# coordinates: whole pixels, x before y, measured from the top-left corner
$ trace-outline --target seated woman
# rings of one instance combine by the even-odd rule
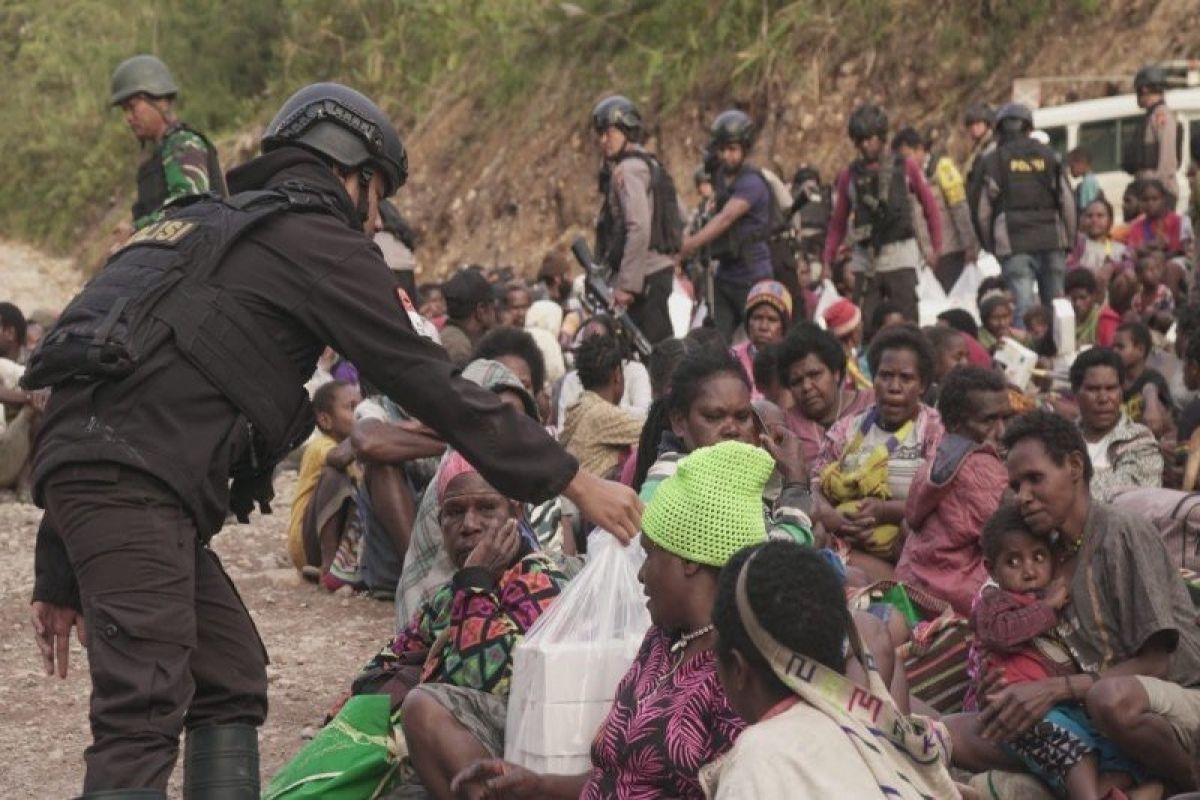
[[[828,428],[843,417],[861,413],[874,402],[873,390],[852,388],[846,384],[846,355],[841,344],[833,334],[809,322],[795,327],[780,346],[778,365],[781,383],[792,395],[794,403],[787,413],[787,426],[799,439],[805,461],[811,465],[816,459]]]
[[[667,396],[655,402],[643,431],[638,454],[639,462],[633,485],[648,503],[662,481],[674,473],[682,459],[697,449],[727,441],[737,441],[766,447],[776,459],[783,484],[781,489],[768,491],[769,497],[763,498],[772,534],[808,544],[815,544],[808,511],[811,505],[808,467],[796,438],[786,428],[762,429],[752,404],[750,383],[739,363],[728,351],[703,348],[686,354],[673,371]]]
[[[899,712],[875,670],[871,670],[862,684],[847,674],[845,650],[848,638],[852,653],[864,651],[846,610],[841,584],[827,563],[812,551],[786,542],[772,542],[739,550],[721,572],[713,618],[717,633],[717,668],[730,705],[749,724],[729,753],[700,772],[706,796],[715,800],[815,798],[920,797],[955,798],[960,796],[949,775],[949,738],[941,724],[907,716]]]
[[[1079,355],[1071,366],[1069,378],[1079,409],[1079,428],[1082,433],[1095,474],[1090,484],[1092,496],[1099,501],[1108,502],[1121,490],[1133,487],[1161,487],[1164,462],[1155,437],[1148,428],[1132,421],[1123,409],[1121,403],[1124,368],[1121,358],[1115,351],[1102,348],[1094,348]]]
[[[728,750],[745,724],[728,705],[718,678],[712,613],[720,569],[737,550],[766,540],[760,497],[775,464],[767,452],[740,442],[727,441],[697,450],[681,462],[673,475],[662,482],[644,513],[642,543],[647,555],[640,574],[652,623],[633,664],[619,684],[612,709],[593,739],[591,773],[570,776],[540,775],[496,759],[478,762],[454,779],[454,791],[486,791],[488,796],[532,798],[702,798],[698,770]]]
[[[1141,215],[1131,221],[1126,244],[1131,250],[1138,251],[1152,247],[1163,251],[1167,259],[1165,281],[1178,296],[1188,269],[1188,263],[1194,256],[1194,236],[1190,218],[1169,209],[1166,189],[1158,179],[1143,179],[1140,198]]]
[[[869,354],[874,382],[875,404],[862,413],[841,419],[829,431],[813,468],[814,518],[829,533],[850,565],[862,568],[872,580],[890,579],[903,545],[901,530],[909,488],[917,472],[935,453],[944,429],[939,413],[920,402],[934,373],[932,349],[920,332],[912,328],[900,327],[885,331],[872,343]]]
[[[445,458],[435,479],[443,543],[456,572],[418,611],[407,624],[353,680],[352,695],[385,694],[392,697],[392,724],[402,723],[407,736],[410,718],[429,724],[422,728],[423,745],[432,738],[446,746],[446,760],[434,764],[421,758],[427,750],[410,746],[412,764],[429,790],[444,797],[451,776],[472,759],[502,753],[506,708],[514,649],[535,621],[553,604],[567,580],[549,557],[537,551],[536,539],[522,517],[522,505],[501,495],[456,451]],[[389,778],[390,786],[413,784],[411,772],[404,763]],[[353,769],[354,753],[345,753],[340,758]],[[307,763],[303,754],[295,758],[294,765]]]
[[[972,771],[1023,768],[1004,745],[1032,730],[1045,731],[1046,713],[1058,703],[1080,704],[1100,734],[1150,774],[1184,790],[1197,788],[1189,756],[1199,742],[1196,711],[1200,706],[1200,630],[1195,623],[1196,611],[1174,559],[1150,522],[1097,501],[1087,485],[1102,473],[1091,462],[1079,430],[1058,415],[1038,410],[1015,419],[1004,434],[1010,485],[1025,525],[1051,548],[1056,571],[1067,585],[1067,602],[1059,615],[1056,637],[1082,671],[1077,674],[1022,683],[997,682],[984,690],[982,713],[950,716],[945,721],[952,734],[954,765]],[[1059,764],[1082,755],[1059,740],[1044,754]],[[997,790],[987,796],[1013,797],[993,773],[982,779]]]
[[[421,605],[429,599],[453,574],[454,566],[443,545],[443,537],[438,520],[438,504],[436,492],[427,487],[417,501],[409,540],[395,592],[396,630],[402,629]],[[479,358],[465,368],[461,376],[490,390],[503,400],[534,419],[539,417],[534,399],[514,372],[500,362]],[[373,447],[371,457],[385,461],[393,457],[394,444],[405,444],[401,440],[389,444],[386,440]],[[437,451],[440,459],[448,452],[444,444]],[[517,357],[508,355],[508,363],[515,363]],[[380,426],[383,431],[390,432],[392,426]],[[402,472],[396,480],[405,480]]]
[[[617,407],[624,389],[621,349],[616,339],[607,335],[596,335],[583,340],[576,353],[576,369],[584,391],[577,401],[568,408],[560,436],[560,442],[567,451],[578,459],[582,468],[601,476],[609,477],[628,455],[631,447],[638,442],[644,422],[644,417]]]
[[[1112,238],[1113,209],[1108,201],[1101,197],[1092,201],[1081,211],[1080,230],[1074,247],[1067,259],[1066,266],[1068,272],[1083,268],[1094,276],[1101,287],[1106,286],[1110,277],[1115,271],[1124,267],[1127,256],[1127,246]]]
[[[912,483],[905,505],[905,518],[909,529],[895,572],[895,578],[948,602],[958,615],[969,616],[974,597],[987,578],[980,539],[984,524],[998,507],[1007,482],[1007,474],[997,448],[1007,418],[1011,415],[1006,382],[999,372],[967,366],[949,372],[937,404],[946,430],[933,458],[923,466]]]
[[[744,309],[744,329],[747,336],[746,341],[733,347],[732,351],[741,363],[748,376],[753,374],[753,362],[759,350],[768,345],[782,341],[791,321],[793,301],[789,292],[781,283],[771,280],[763,280],[754,285],[748,293]],[[752,393],[754,401],[762,397],[762,387],[755,386]]]

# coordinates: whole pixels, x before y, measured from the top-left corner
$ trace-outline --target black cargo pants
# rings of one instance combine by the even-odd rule
[[[229,723],[262,724],[267,713],[266,653],[251,618],[215,554],[200,544],[194,523],[174,492],[147,473],[105,462],[63,466],[44,480],[45,511],[64,542],[79,588],[88,635],[88,657],[92,683],[90,714],[93,743],[85,752],[84,792],[122,788],[165,788],[176,759],[182,729]]]
[[[639,329],[652,346],[663,340],[674,336],[669,310],[669,299],[674,289],[674,270],[670,266],[645,278],[643,293],[638,295],[628,309],[630,319]]]

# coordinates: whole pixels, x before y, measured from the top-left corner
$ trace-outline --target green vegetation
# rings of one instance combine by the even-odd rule
[[[437,102],[456,96],[474,97],[479,124],[536,124],[540,115],[562,112],[538,100],[568,90],[572,98],[591,98],[607,86],[619,86],[658,113],[700,93],[727,92],[731,84],[745,97],[807,68],[805,57],[819,51],[832,63],[855,48],[880,46],[902,26],[933,22],[929,4],[916,0],[305,0],[255,0],[246,4],[213,0],[160,0],[152,4],[99,0],[8,0],[0,9],[0,65],[7,83],[0,143],[6,158],[7,189],[0,197],[0,232],[61,249],[74,249],[83,233],[129,192],[139,154],[117,112],[105,107],[111,70],[124,56],[151,51],[166,60],[182,87],[180,110],[188,121],[217,138],[265,120],[289,92],[315,79],[346,81],[376,98],[409,130]],[[976,3],[937,3],[936,24],[946,26],[938,50],[969,44],[994,65],[1016,33],[1055,10],[1094,11],[1099,0],[980,0]]]

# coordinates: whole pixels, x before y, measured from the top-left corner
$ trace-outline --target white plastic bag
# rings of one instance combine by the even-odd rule
[[[932,269],[926,266],[918,267],[917,274],[918,279],[916,289],[919,317],[918,324],[923,327],[936,324],[937,315],[949,308],[947,296]]]
[[[544,774],[580,774],[591,769],[590,747],[596,732],[611,708],[617,686],[634,659],[651,621],[637,574],[645,555],[637,539],[624,547],[610,533],[600,530],[589,535],[587,565],[565,588],[553,607],[539,618],[515,652],[505,731],[505,760]]]
[[[825,328],[824,313],[827,309],[841,298],[832,280],[827,277],[822,280],[819,291],[817,304],[813,312],[813,319],[820,327]]]

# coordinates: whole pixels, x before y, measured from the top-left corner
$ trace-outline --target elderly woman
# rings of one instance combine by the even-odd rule
[[[456,451],[445,458],[435,479],[439,521],[445,550],[454,567],[453,577],[424,602],[408,623],[354,679],[351,695],[388,695],[402,725],[412,764],[404,760],[383,779],[388,786],[421,783],[437,796],[447,796],[450,777],[473,759],[501,754],[513,651],[535,621],[553,604],[567,580],[549,557],[537,551],[537,540],[522,516],[522,504],[500,494]],[[336,754],[337,769],[303,752],[277,776],[265,796],[285,799],[293,787],[319,782],[331,792],[377,759],[368,737],[355,737]],[[348,704],[326,730],[335,735],[353,724],[341,718]],[[310,747],[322,750],[319,736]]]
[[[948,372],[937,404],[946,430],[933,458],[922,467],[912,484],[905,504],[905,517],[909,530],[895,572],[895,578],[948,602],[958,614],[968,617],[975,594],[987,579],[980,538],[983,526],[999,505],[1008,477],[997,448],[1007,418],[1011,415],[1007,385],[1001,373],[969,365]]]
[[[471,797],[562,798],[702,798],[698,769],[728,751],[744,725],[728,704],[718,678],[712,612],[721,567],[736,551],[766,539],[760,497],[775,464],[765,451],[741,442],[730,441],[698,450],[679,464],[676,472],[659,486],[644,515],[642,544],[647,555],[640,574],[652,623],[633,664],[618,686],[613,707],[592,742],[592,772],[574,776],[540,775],[497,760],[480,761],[456,777],[453,788]]]
[[[1071,366],[1069,378],[1079,409],[1079,424],[1094,470],[1090,486],[1092,497],[1107,503],[1121,490],[1134,487],[1161,487],[1164,463],[1157,441],[1149,429],[1130,420],[1122,407],[1122,389],[1124,378],[1124,367],[1121,357],[1115,351],[1104,348],[1094,348],[1079,355]]]
[[[782,341],[791,321],[793,303],[791,295],[781,283],[766,279],[754,285],[750,290],[745,304],[744,327],[747,337],[746,341],[733,347],[732,352],[742,364],[747,374],[752,376],[755,357],[762,348]],[[757,400],[761,398],[766,387],[754,386],[752,399]]]
[[[900,528],[911,483],[925,462],[933,457],[944,429],[938,412],[920,402],[934,374],[934,359],[929,344],[919,331],[904,326],[883,331],[871,344],[869,358],[874,381],[875,403],[862,413],[841,419],[829,431],[813,468],[814,518],[833,536],[849,564],[862,568],[872,580],[890,579],[903,542]]]
[[[787,542],[772,542],[739,551],[721,571],[713,620],[717,630],[717,669],[731,706],[749,725],[727,755],[700,772],[706,796],[715,800],[789,800],[793,798],[955,798],[960,796],[949,775],[949,738],[941,724],[902,715],[873,669],[860,684],[846,672],[846,640],[854,654],[864,652],[846,609],[841,583],[829,565],[814,552]]]
[[[794,403],[787,411],[787,427],[798,437],[805,460],[811,464],[816,460],[827,430],[841,418],[861,413],[875,401],[871,389],[856,389],[847,384],[845,378],[847,360],[842,345],[833,334],[815,325],[806,323],[792,330],[781,346],[778,357],[778,366],[781,384],[791,393]]]

